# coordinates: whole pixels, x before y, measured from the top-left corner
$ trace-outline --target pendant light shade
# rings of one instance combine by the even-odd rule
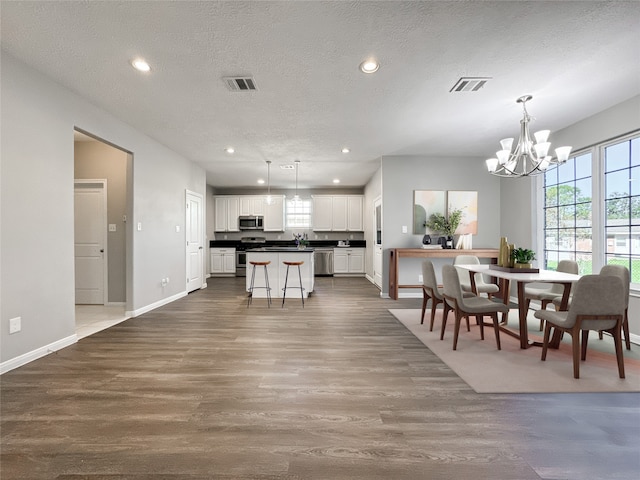
[[[292,201],[296,202],[300,201],[300,198],[298,194],[298,172],[300,160],[295,160],[295,194]]]

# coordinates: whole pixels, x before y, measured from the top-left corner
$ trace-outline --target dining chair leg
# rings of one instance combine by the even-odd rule
[[[546,323],[545,326],[544,331],[543,344],[542,349],[541,360],[544,361],[546,360],[547,351],[549,343],[550,333],[551,327],[549,323]]]
[[[626,350],[631,350],[631,346],[629,329],[628,314],[628,309],[625,310],[623,325],[622,326],[622,327],[624,331]]]
[[[427,292],[425,288],[423,286],[423,299],[422,303],[421,320],[420,324],[423,324],[426,311],[426,308],[429,297]]]
[[[569,333],[571,336],[572,348],[573,368],[574,378],[579,379],[580,357],[580,337],[579,339],[580,331],[575,329]]]
[[[611,332],[614,338],[614,343],[615,347],[618,366],[619,376],[621,379],[625,378],[624,363],[621,335],[621,328],[614,327],[610,332]]]
[[[448,305],[446,301],[446,299],[444,303],[445,305],[445,311],[444,311],[442,320],[441,325],[441,329],[440,338],[441,342],[444,338],[444,336],[448,315]],[[454,315],[456,315],[455,312],[454,310]]]
[[[436,309],[437,305],[441,302],[434,298],[431,299],[432,303],[431,308],[430,325],[429,332],[433,331],[433,328],[435,320]]]
[[[475,315],[476,321],[480,328],[481,340],[484,340],[484,317],[480,315]]]
[[[582,330],[581,337],[581,346],[582,344],[581,353],[581,360],[584,361],[586,360],[586,355],[588,343],[589,334],[589,330]]]
[[[461,315],[457,313],[456,312],[456,317],[454,330],[453,349],[454,350],[458,349],[457,348],[457,344],[459,332],[461,321]]]
[[[493,318],[493,322],[497,347],[498,350],[501,350],[501,346],[499,333],[499,329],[498,316],[496,311],[492,316]]]

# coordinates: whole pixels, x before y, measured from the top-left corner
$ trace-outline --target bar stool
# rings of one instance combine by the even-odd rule
[[[271,289],[269,283],[267,267],[271,262],[269,261],[250,261],[249,263],[253,266],[252,271],[247,307],[252,303],[253,291],[256,288],[262,288],[266,289],[268,302],[268,308],[271,304],[271,296],[270,291]],[[255,287],[254,285],[256,266],[260,266],[264,267],[265,285],[264,287]]]
[[[301,272],[300,267],[304,262],[302,261],[283,261],[283,264],[287,266],[284,288],[283,289],[283,296],[282,307],[284,307],[288,279],[289,269],[290,266],[297,266],[298,270],[299,278],[299,286],[289,288],[300,288],[302,305],[304,309],[304,289],[302,286]]]

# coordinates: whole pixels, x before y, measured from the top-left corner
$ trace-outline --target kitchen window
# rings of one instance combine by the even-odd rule
[[[286,229],[311,229],[311,217],[312,203],[311,199],[300,199],[298,200],[287,200],[285,205],[286,211]]]

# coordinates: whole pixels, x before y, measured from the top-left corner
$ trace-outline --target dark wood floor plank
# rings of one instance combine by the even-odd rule
[[[386,311],[390,308],[420,308],[421,299],[381,300],[378,290],[363,278],[317,278],[317,287],[303,307],[293,299],[282,308],[276,302],[270,309],[259,298],[247,309],[242,278],[209,279],[208,288],[81,340],[77,344],[0,376],[1,426],[0,479],[123,480],[259,479],[264,480],[324,479],[564,479],[633,478],[640,469],[640,394],[478,395]]]

